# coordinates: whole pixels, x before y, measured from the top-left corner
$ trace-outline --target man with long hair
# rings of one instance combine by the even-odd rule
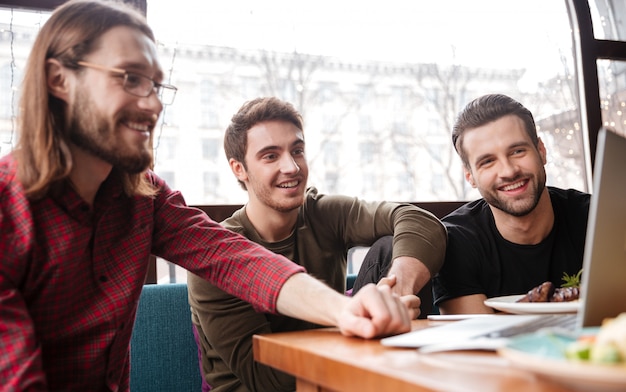
[[[126,391],[129,387],[129,346],[136,310],[151,254],[160,256],[185,268],[265,312],[280,313],[323,325],[337,325],[343,333],[367,338],[410,330],[409,307],[419,306],[417,296],[408,306],[386,289],[371,285],[350,300],[304,272],[303,268],[218,225],[198,209],[187,207],[180,193],[173,190],[151,171],[153,131],[164,102],[176,92],[175,86],[163,84],[163,71],[158,62],[154,35],[141,14],[122,4],[104,1],[77,0],[62,4],[43,26],[35,42],[25,72],[20,108],[18,148],[0,160],[0,385],[0,390]]]

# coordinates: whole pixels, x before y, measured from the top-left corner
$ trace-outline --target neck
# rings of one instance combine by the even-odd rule
[[[547,188],[545,188],[535,209],[530,213],[522,217],[513,216],[495,208],[490,207],[494,217],[496,226],[500,234],[507,240],[513,243],[524,245],[529,245],[538,244],[548,236],[552,229],[554,224],[554,212]]]
[[[299,209],[295,209],[287,212],[280,212],[266,206],[260,206],[250,201],[245,207],[245,211],[248,218],[261,238],[265,241],[270,242],[278,242],[290,236],[294,229],[296,224]]]
[[[73,163],[69,178],[75,190],[85,202],[92,206],[96,195],[102,183],[108,176],[112,169],[111,165],[75,146],[71,144],[70,148],[72,155]]]

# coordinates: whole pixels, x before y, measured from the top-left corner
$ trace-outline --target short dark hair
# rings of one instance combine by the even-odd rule
[[[538,139],[536,125],[532,113],[519,102],[508,96],[501,94],[488,94],[475,99],[466,105],[464,109],[458,115],[452,131],[452,142],[464,165],[469,168],[469,164],[467,154],[463,149],[463,136],[466,131],[486,124],[497,120],[507,115],[514,115],[518,117],[523,121],[526,132],[530,137],[534,145],[538,147]]]
[[[275,97],[259,97],[244,104],[232,118],[230,123],[225,132],[224,143],[224,148],[227,160],[234,159],[242,163],[246,169],[245,157],[247,150],[247,134],[248,130],[258,123],[266,121],[279,120],[290,122],[295,125],[298,129],[303,130],[303,122],[302,117],[296,109],[289,102],[283,101]],[[239,182],[243,189],[246,189],[245,185],[241,180]]]

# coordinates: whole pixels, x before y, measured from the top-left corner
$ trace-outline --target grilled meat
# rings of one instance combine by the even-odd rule
[[[555,288],[552,282],[547,281],[529,291],[524,297],[520,298],[517,302],[567,302],[579,299],[580,291],[578,287]]]
[[[532,289],[523,297],[516,302],[549,302],[555,290],[553,283],[548,281]]]

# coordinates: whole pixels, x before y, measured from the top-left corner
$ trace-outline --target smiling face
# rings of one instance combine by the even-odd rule
[[[303,132],[289,121],[274,120],[258,123],[248,130],[247,150],[244,164],[233,159],[229,160],[231,167],[237,178],[245,183],[250,199],[249,203],[255,207],[268,208],[281,212],[289,212],[297,209],[303,204],[308,174],[308,167],[305,156],[305,146]]]
[[[465,176],[467,180],[473,187],[478,189],[483,198],[493,207],[513,216],[525,216],[535,209],[545,188],[546,175],[544,166],[546,162],[546,152],[543,143],[539,139],[538,147],[534,146],[524,127],[522,120],[515,115],[507,115],[497,120],[476,128],[466,131],[463,140],[463,150],[467,153],[469,168],[465,167]]]
[[[152,161],[151,135],[163,106],[154,92],[147,97],[139,97],[128,93],[123,89],[124,76],[100,69],[82,68],[76,72],[75,82],[68,96],[68,133],[71,141],[78,147],[112,165],[130,173],[137,173],[147,169]],[[163,76],[156,58],[156,49],[154,43],[138,30],[124,26],[120,26],[111,29],[101,36],[97,50],[85,57],[84,61],[105,67],[121,69],[138,73],[149,77],[159,82]]]

